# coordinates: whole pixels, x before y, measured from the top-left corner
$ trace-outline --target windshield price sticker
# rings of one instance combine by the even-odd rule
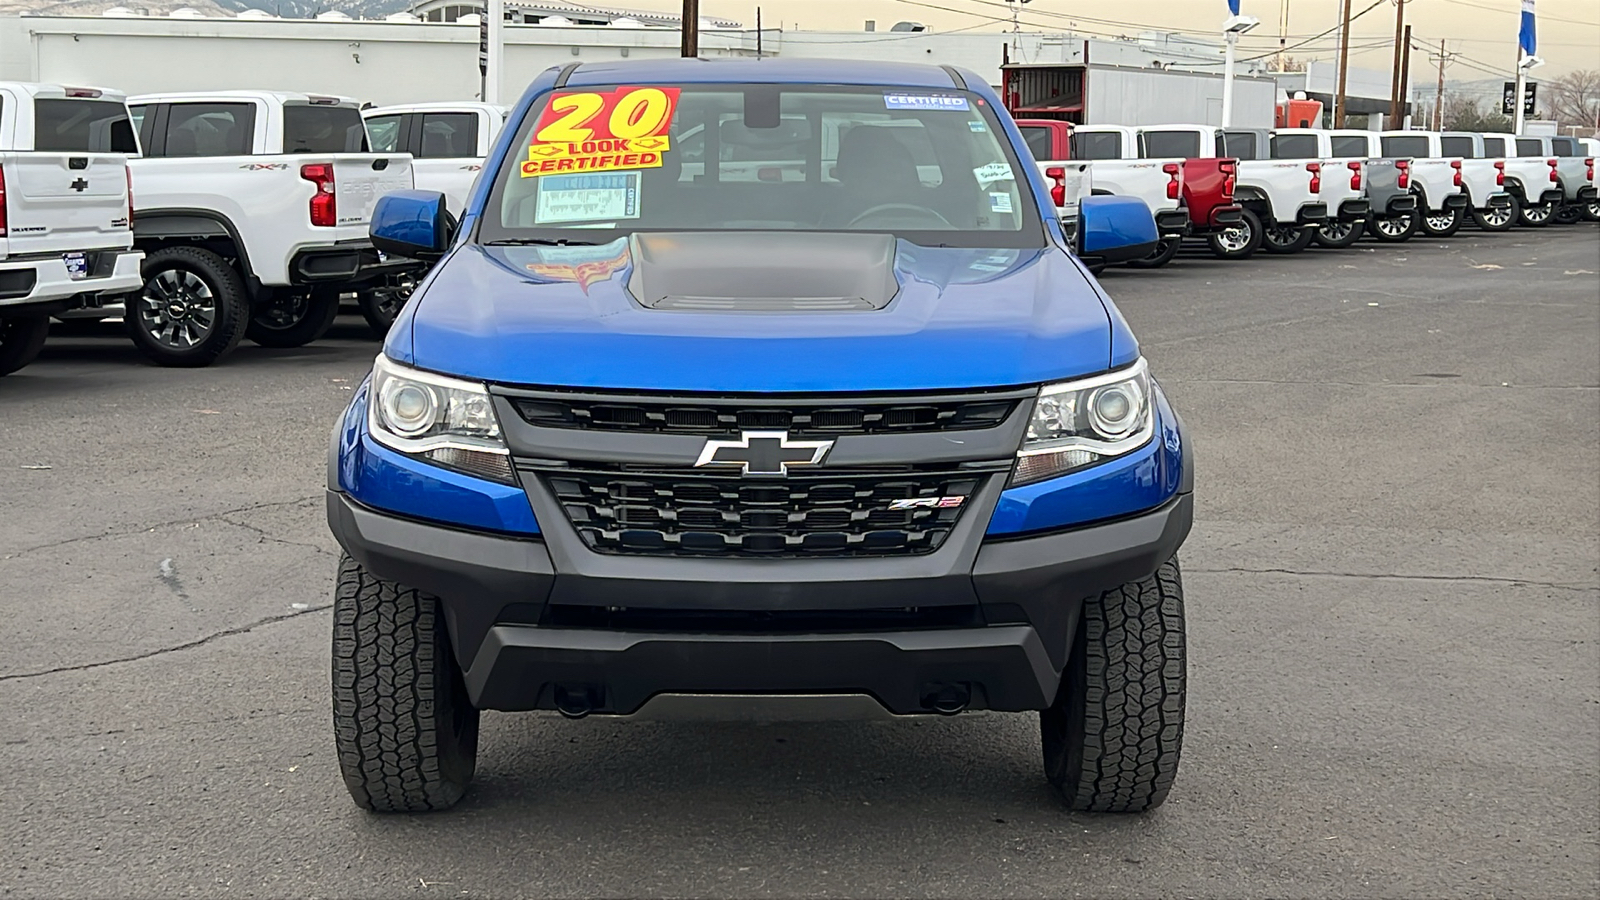
[[[886,108],[890,109],[968,111],[970,107],[966,97],[959,95],[935,95],[890,93],[885,95]]]
[[[608,221],[637,218],[639,214],[639,172],[619,172],[610,174],[565,175],[550,177],[540,183],[535,212],[535,223],[540,224],[559,222],[571,223]]]
[[[661,167],[663,154],[670,150],[670,129],[681,89],[677,88],[626,86],[607,93],[590,92],[555,94],[539,120],[529,147],[527,160],[520,165],[521,177],[538,177],[562,173],[632,170]]]

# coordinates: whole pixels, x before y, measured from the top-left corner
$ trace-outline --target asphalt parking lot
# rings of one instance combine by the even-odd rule
[[[1111,271],[1104,279],[1198,443],[1197,524],[1184,552],[1191,648],[1190,708],[1183,766],[1167,806],[1141,818],[1066,814],[1045,786],[1034,718],[985,714],[929,722],[781,725],[637,724],[486,713],[475,789],[451,813],[376,818],[348,801],[333,754],[328,692],[329,606],[337,552],[322,517],[327,432],[378,349],[358,317],[342,319],[330,339],[292,352],[245,347],[217,369],[164,370],[146,366],[120,332],[52,337],[40,361],[0,383],[0,764],[0,896],[1228,896],[1594,896],[1600,892],[1600,230],[1590,225],[1304,254],[1233,265],[1191,255],[1158,272]]]

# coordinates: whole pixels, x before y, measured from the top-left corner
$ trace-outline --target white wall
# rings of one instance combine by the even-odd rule
[[[1091,65],[1087,75],[1086,123],[1120,125],[1201,124],[1221,125],[1223,78],[1219,75]],[[1235,77],[1233,126],[1244,128],[1270,128],[1274,125],[1277,84],[1271,78]]]

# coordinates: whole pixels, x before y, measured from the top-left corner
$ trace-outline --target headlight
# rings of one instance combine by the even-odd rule
[[[376,442],[399,452],[482,478],[515,485],[508,450],[500,430],[491,399],[484,385],[408,368],[380,355],[376,360],[369,389],[368,431]]]
[[[1049,385],[1041,388],[1011,482],[1016,487],[1050,478],[1132,452],[1149,443],[1154,433],[1154,419],[1147,365],[1141,357],[1132,367],[1101,376]]]

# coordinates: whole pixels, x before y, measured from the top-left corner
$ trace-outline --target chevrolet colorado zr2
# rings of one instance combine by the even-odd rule
[[[332,678],[335,737],[343,778],[358,805],[374,811],[434,811],[458,802],[474,773],[480,710],[542,710],[584,716],[792,718],[945,715],[977,710],[1039,714],[1045,774],[1072,809],[1135,812],[1162,804],[1177,772],[1184,717],[1186,659],[1182,584],[1176,554],[1192,525],[1191,445],[1122,316],[1075,254],[1150,253],[1158,239],[1148,208],[1128,198],[1084,197],[1076,245],[1068,242],[1044,180],[996,95],[976,74],[948,67],[867,62],[693,59],[570,65],[539,75],[511,113],[458,222],[437,193],[403,190],[380,199],[370,226],[375,248],[435,264],[389,330],[382,353],[333,432],[326,514],[343,551],[335,593]]]

